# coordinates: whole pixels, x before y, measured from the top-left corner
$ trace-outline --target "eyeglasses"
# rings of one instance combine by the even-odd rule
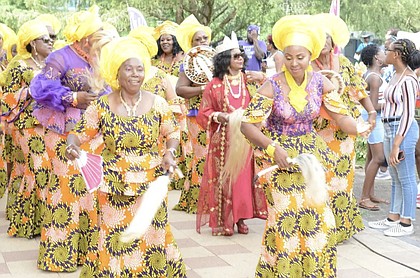
[[[42,43],[49,44],[47,43],[51,43],[54,41],[50,38],[38,38],[34,40],[40,40],[44,42]]]
[[[232,55],[232,58],[235,59],[244,58],[244,54],[242,51],[241,53],[237,53]]]
[[[50,39],[54,41],[55,40],[57,39],[57,35],[55,34],[49,34]]]
[[[385,52],[394,52],[398,50],[395,49],[391,49],[385,48]]]

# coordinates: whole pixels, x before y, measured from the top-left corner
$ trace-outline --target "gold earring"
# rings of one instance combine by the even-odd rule
[[[36,49],[36,46],[34,44],[34,48],[35,56],[38,56],[38,53]]]

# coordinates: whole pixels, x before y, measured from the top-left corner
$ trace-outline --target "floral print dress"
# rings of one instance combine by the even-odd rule
[[[353,192],[353,188],[355,169],[355,136],[349,135],[340,130],[335,121],[322,118],[315,120],[315,128],[321,136],[327,143],[329,147],[339,158],[337,170],[337,175],[331,184],[332,190],[330,193],[331,206],[335,217],[338,235],[337,237],[338,243],[348,239],[355,234],[364,229],[363,221],[359,210],[357,207],[357,202]],[[340,72],[339,72],[342,77],[345,84],[344,92],[340,96],[343,103],[347,106],[351,116],[356,119],[360,117],[360,112],[358,108],[359,100],[368,96],[365,90],[366,84],[362,77],[357,74],[353,66],[349,60],[342,55],[339,56]]]
[[[120,234],[125,230],[131,221],[145,191],[151,182],[162,173],[161,163],[165,148],[165,139],[179,139],[179,128],[174,117],[165,100],[159,96],[155,96],[154,103],[150,111],[140,116],[125,117],[116,115],[110,110],[108,96],[104,96],[88,107],[82,119],[71,133],[78,136],[81,142],[87,142],[99,133],[103,135],[105,145],[102,153],[104,172],[104,182],[98,192],[100,217],[99,246],[98,257],[93,260],[89,258],[82,269],[81,277],[186,277],[186,270],[179,250],[174,240],[168,220],[167,201],[163,202],[144,237],[126,244],[119,241]]]
[[[268,206],[268,216],[262,242],[262,249],[256,272],[254,277],[336,277],[336,234],[334,217],[328,203],[315,206],[308,205],[304,199],[305,181],[297,166],[285,169],[276,169],[260,178],[259,185],[265,188]],[[289,157],[293,158],[303,153],[312,153],[326,169],[327,185],[335,175],[336,156],[329,149],[324,141],[315,131],[313,127],[313,120],[319,114],[321,103],[329,101],[328,96],[322,94],[323,82],[320,74],[314,73],[306,88],[308,103],[302,112],[298,112],[292,107],[284,94],[278,75],[274,75],[270,80],[274,90],[274,100],[256,93],[245,111],[243,122],[254,123],[260,123],[264,121],[263,133],[277,143],[287,151]],[[263,154],[261,147],[256,149],[256,160],[259,170],[275,164],[273,159]]]
[[[5,72],[5,82],[3,98],[4,102],[2,109],[9,126],[12,131],[12,142],[7,145],[6,151],[8,156],[13,158],[11,162],[13,163],[9,188],[8,205],[8,215],[10,222],[8,233],[10,236],[14,236],[32,238],[40,234],[42,217],[45,206],[45,197],[42,193],[47,185],[51,170],[51,165],[46,150],[44,140],[45,130],[32,115],[33,107],[33,101],[29,93],[28,85],[32,79],[39,71],[35,71],[23,60],[14,59],[9,65]]]

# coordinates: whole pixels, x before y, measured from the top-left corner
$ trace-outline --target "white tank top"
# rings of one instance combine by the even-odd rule
[[[382,83],[380,87],[379,86],[378,95],[378,103],[380,104],[384,104],[385,102],[384,96],[384,92],[386,88],[388,85],[387,83],[381,75],[377,73],[373,72],[369,72],[364,78],[367,82],[368,77],[373,74],[374,75],[378,76],[381,79]],[[370,94],[370,91],[366,90],[367,94],[371,95]]]
[[[267,77],[270,77],[276,73],[276,68],[274,58],[275,54],[276,56],[278,52],[277,50],[272,56],[268,57],[267,56],[266,63],[267,64],[266,73]]]

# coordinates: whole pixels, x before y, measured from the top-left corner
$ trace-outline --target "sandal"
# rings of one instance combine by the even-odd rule
[[[248,226],[244,223],[242,222],[243,223],[238,222],[237,225],[239,235],[240,234],[248,234],[249,230]]]
[[[380,198],[373,196],[371,196],[370,199],[370,201],[374,202],[372,203],[377,203],[390,204],[390,202],[388,200]]]
[[[378,206],[371,202],[372,201],[368,198],[366,199],[362,199],[358,204],[359,207],[370,211],[378,211],[381,209]]]

